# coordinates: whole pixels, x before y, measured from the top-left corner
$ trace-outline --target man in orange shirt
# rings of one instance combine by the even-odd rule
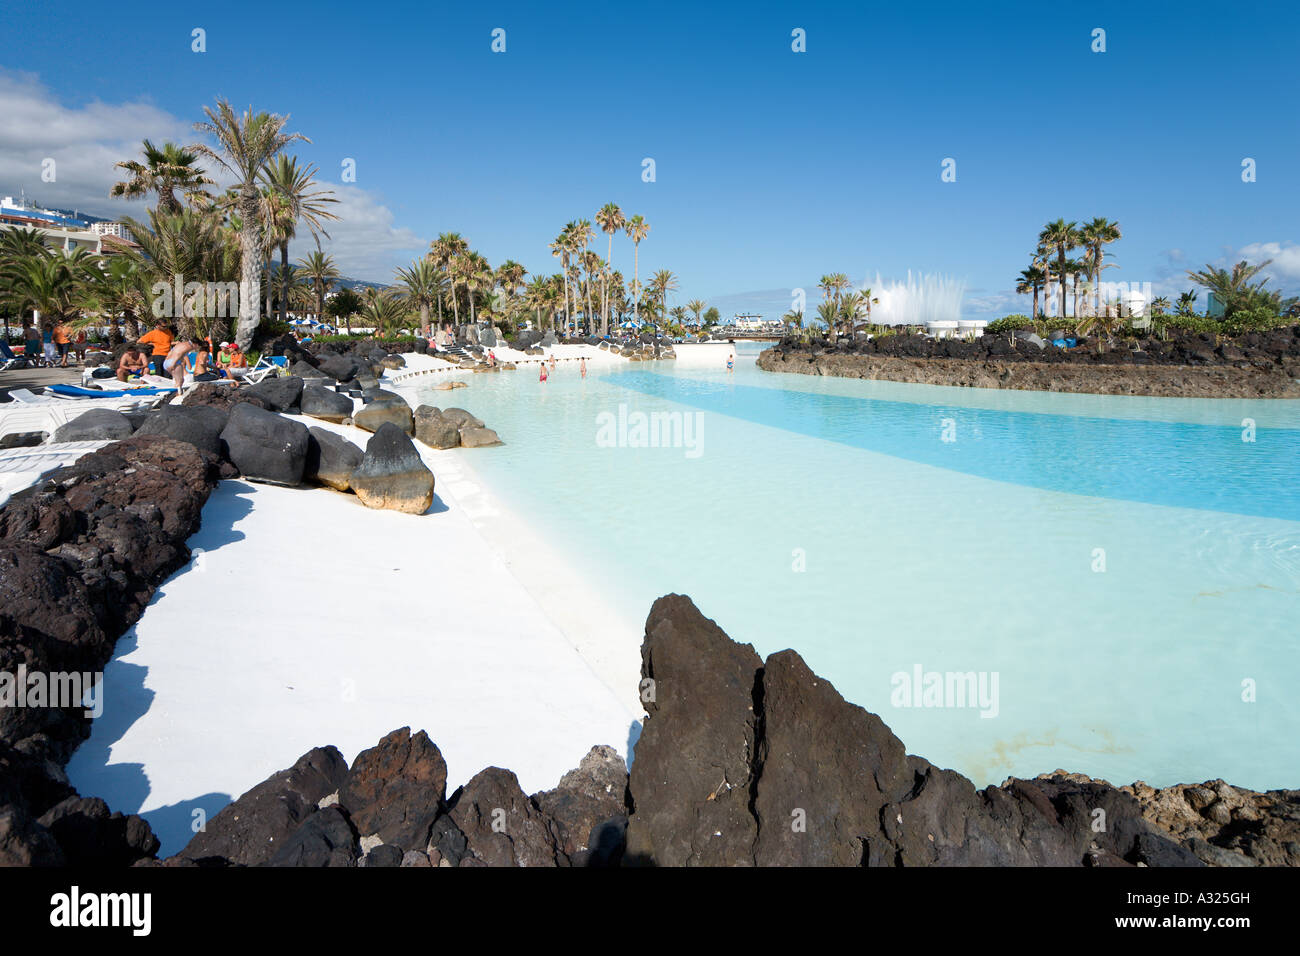
[[[172,333],[164,323],[160,322],[151,331],[139,338],[138,344],[142,347],[151,349],[150,355],[155,369],[155,374],[164,375],[168,373],[162,369],[162,364],[172,347],[174,340]]]
[[[61,361],[60,368],[66,368],[69,347],[71,340],[69,327],[65,324],[58,324],[53,331],[53,341],[55,345]]]

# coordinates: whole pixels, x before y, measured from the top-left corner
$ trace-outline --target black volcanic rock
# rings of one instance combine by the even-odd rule
[[[447,768],[441,753],[422,730],[412,735],[409,728],[401,728],[385,736],[377,746],[359,754],[339,790],[339,802],[348,809],[355,826],[361,836],[377,835],[386,844],[395,844],[403,849],[424,850],[434,819],[444,809]]]
[[[556,838],[549,820],[522,791],[514,772],[490,766],[473,777],[453,798],[449,816],[465,836],[471,856],[489,866],[551,867],[560,862]]]
[[[193,837],[179,855],[189,859],[220,858],[230,863],[251,866],[266,863],[285,846],[304,821],[317,810],[317,804],[325,797],[337,791],[346,777],[348,768],[340,752],[331,746],[314,749],[301,757],[293,766],[272,776],[250,790],[206,822],[204,829]]]
[[[750,812],[751,764],[756,748],[755,679],[762,662],[751,646],[734,643],[713,621],[704,618],[686,596],[670,595],[657,599],[648,617],[642,651],[642,697],[648,711],[628,782],[633,814],[628,823],[626,861],[664,865],[728,865],[750,861],[758,826]]]

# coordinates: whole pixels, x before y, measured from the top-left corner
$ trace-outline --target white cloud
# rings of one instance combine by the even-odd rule
[[[62,103],[34,74],[0,70],[0,195],[18,196],[24,189],[29,201],[106,217],[145,218],[147,203],[108,198],[111,186],[121,178],[114,164],[126,158],[139,158],[141,140],[147,138],[159,144],[168,140],[186,145],[199,139],[191,121],[183,120],[144,100],[114,104],[94,100],[78,106]],[[327,224],[332,239],[322,243],[345,276],[389,282],[394,266],[406,264],[427,247],[428,241],[395,224],[393,214],[375,195],[350,185],[334,185],[341,222]],[[297,258],[314,248],[309,237],[292,245],[291,256]],[[42,181],[44,160],[54,159],[55,181]],[[222,171],[209,169],[209,174],[219,181],[227,178]]]
[[[1245,260],[1252,263],[1258,263],[1268,259],[1273,261],[1259,275],[1269,277],[1272,281],[1271,285],[1285,289],[1293,289],[1300,281],[1300,244],[1289,241],[1282,242],[1256,242],[1243,247],[1237,251],[1234,261]]]

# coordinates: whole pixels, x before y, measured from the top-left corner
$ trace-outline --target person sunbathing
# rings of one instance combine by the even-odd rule
[[[146,373],[148,369],[148,359],[135,343],[131,343],[120,358],[116,372],[116,376],[119,381],[125,382],[134,377],[138,377]]]

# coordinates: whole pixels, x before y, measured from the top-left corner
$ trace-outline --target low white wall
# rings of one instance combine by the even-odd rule
[[[727,342],[720,343],[687,343],[673,345],[677,365],[684,367],[702,367],[725,368],[728,357],[734,361],[736,353],[734,344]]]

